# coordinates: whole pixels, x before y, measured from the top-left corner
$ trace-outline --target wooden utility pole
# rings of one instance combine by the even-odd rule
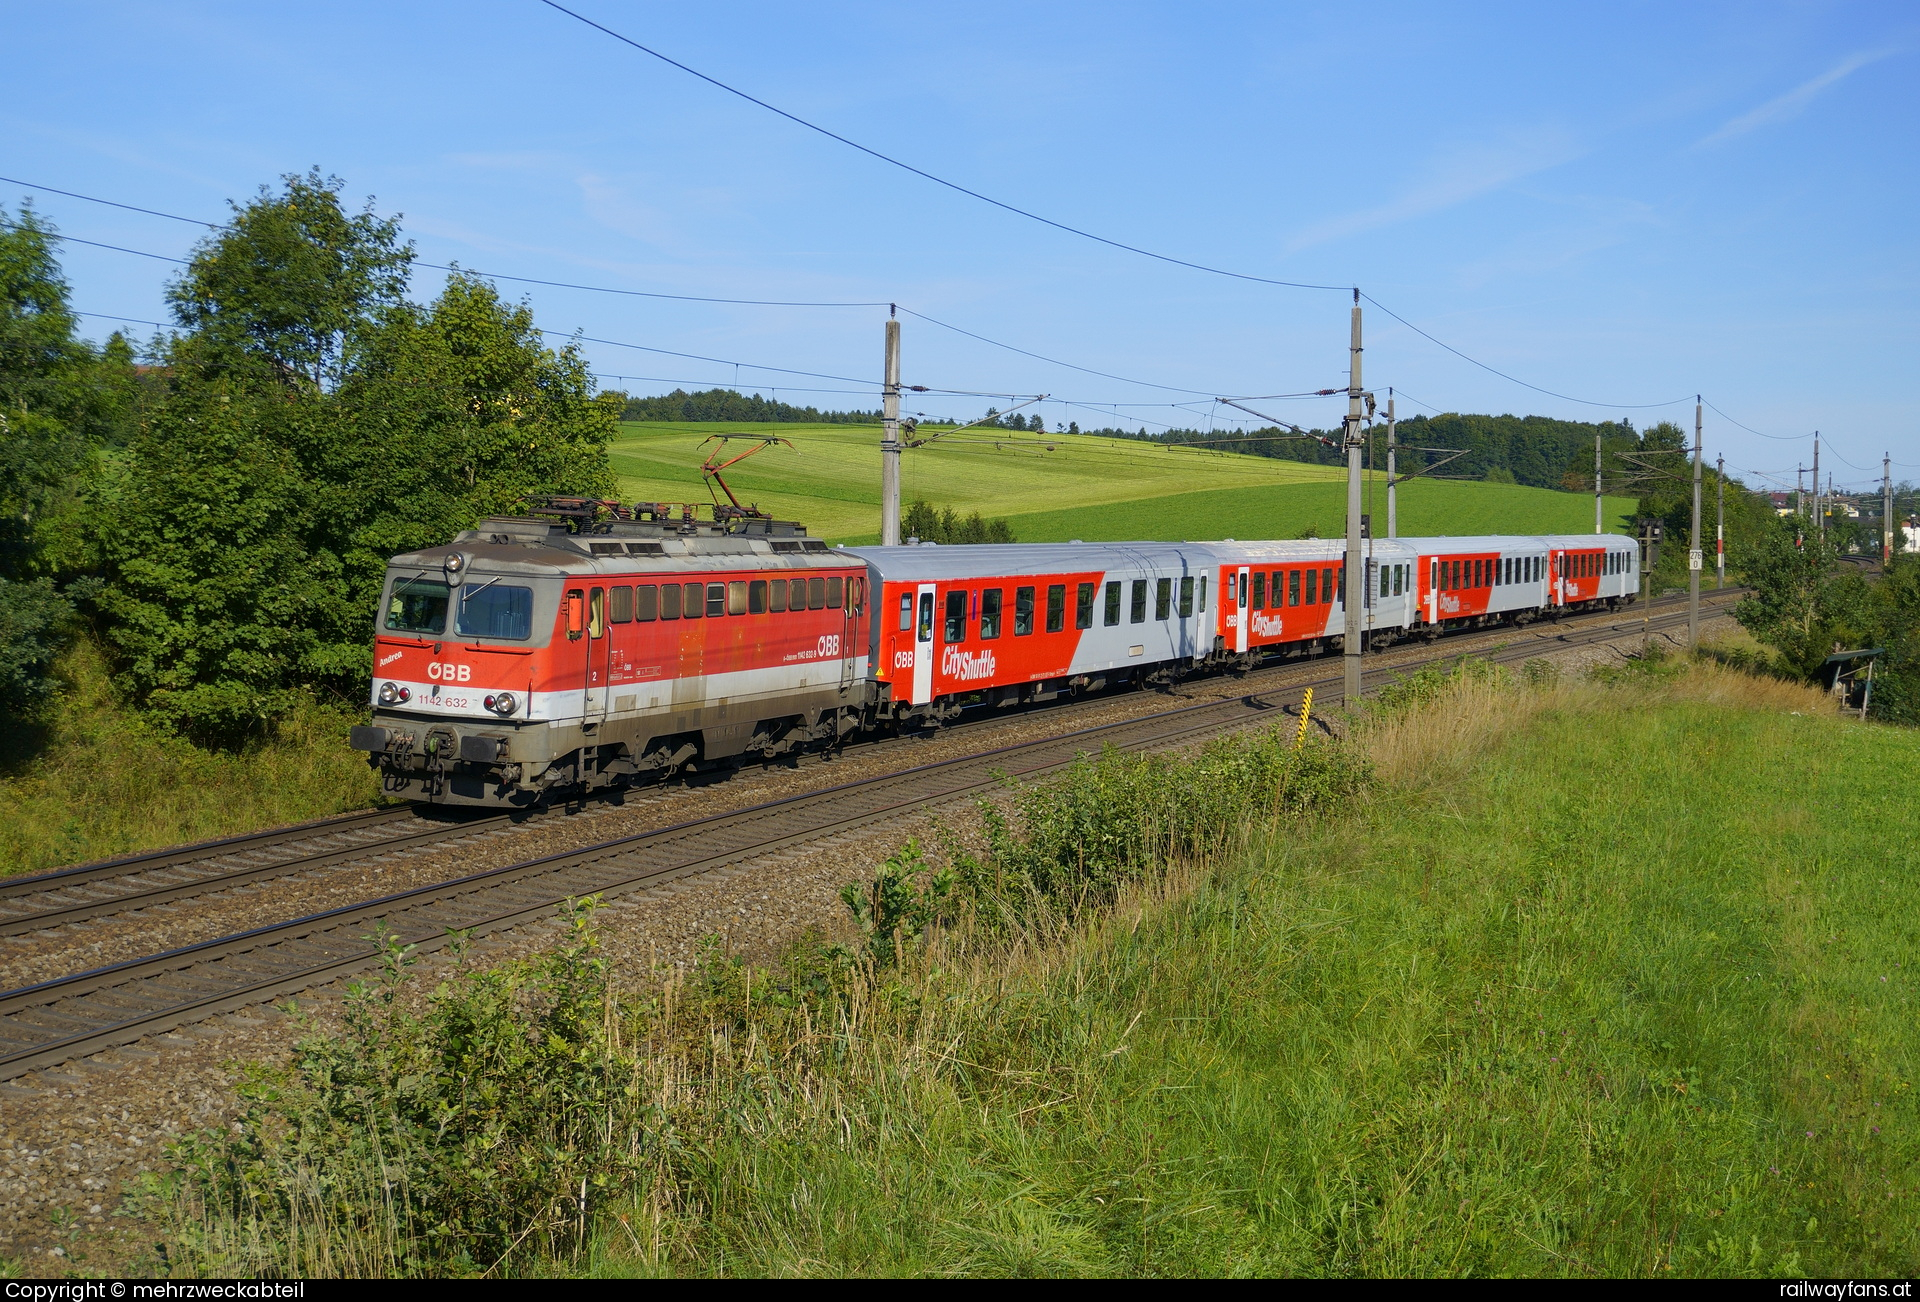
[[[1601,435],[1596,429],[1595,438],[1595,535],[1603,533],[1602,443]]]
[[[1825,531],[1825,516],[1822,500],[1819,474],[1820,450],[1819,432],[1816,430],[1814,434],[1812,481],[1817,533],[1823,540]]]
[[[1890,453],[1883,453],[1883,500],[1882,507],[1883,535],[1882,558],[1883,566],[1890,563],[1893,545],[1892,541],[1894,525],[1893,516],[1893,502],[1890,472]]]
[[[1362,312],[1356,287],[1351,311],[1349,407],[1343,432],[1348,469],[1346,562],[1345,566],[1343,656],[1344,678],[1344,699],[1349,708],[1359,705],[1363,683],[1362,616],[1366,583],[1361,545],[1363,421],[1362,359]],[[1246,620],[1251,612],[1243,608],[1240,617]]]
[[[1723,589],[1725,584],[1724,494],[1724,455],[1716,457],[1716,479],[1717,499],[1716,522],[1716,590]]]
[[[885,546],[900,545],[900,489],[901,445],[899,439],[900,364],[900,325],[890,304],[890,315],[885,327],[882,463],[882,516],[881,543]]]
[[[1390,386],[1389,391],[1387,431],[1387,535],[1389,540],[1397,539],[1396,484],[1397,480],[1395,403],[1393,390]]]
[[[1806,466],[1796,466],[1795,515],[1803,521],[1805,513],[1805,493],[1804,486]]]
[[[1697,647],[1699,638],[1699,598],[1703,553],[1701,545],[1702,432],[1703,414],[1700,396],[1696,397],[1696,434],[1693,459],[1693,480],[1691,528],[1689,558],[1689,648]]]

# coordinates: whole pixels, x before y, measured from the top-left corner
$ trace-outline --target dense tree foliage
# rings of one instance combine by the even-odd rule
[[[108,495],[112,525],[101,533],[105,587],[94,604],[126,693],[145,708],[194,736],[232,736],[287,710],[303,691],[357,692],[369,670],[371,618],[387,556],[438,541],[535,490],[605,494],[613,488],[604,448],[614,429],[619,399],[596,397],[578,351],[546,349],[526,307],[504,303],[486,283],[456,273],[431,307],[404,298],[411,253],[394,219],[342,210],[339,180],[308,174],[237,209],[234,221],[205,239],[168,295],[182,330],[162,344],[163,393],[142,406]]]
[[[732,389],[718,388],[691,393],[678,389],[666,395],[651,397],[629,397],[623,393],[622,421],[740,422],[875,424],[883,419],[879,411],[831,411],[793,405],[755,395],[744,395]]]
[[[111,424],[115,410],[112,394],[100,387],[102,359],[74,339],[75,318],[68,305],[66,284],[53,250],[56,233],[28,207],[0,223],[0,707],[14,712],[46,695],[48,669],[72,614],[71,568],[84,552],[73,544],[95,469],[95,447]],[[106,360],[108,370],[126,360],[126,346],[117,336]]]
[[[1009,543],[1017,541],[1008,522],[1001,517],[986,521],[977,510],[962,519],[952,508],[937,508],[917,498],[902,515],[901,530],[903,538],[917,538],[922,541],[946,545],[994,543]]]
[[[1887,653],[1876,666],[1872,715],[1910,725],[1920,724],[1920,556],[1896,556],[1885,574],[1874,580],[1855,566],[1843,564],[1831,539],[1798,528],[1791,518],[1779,520],[1759,538],[1742,576],[1754,591],[1736,608],[1736,617],[1755,638],[1775,651],[1777,667],[1809,681],[1822,678],[1826,659],[1833,651],[1879,647]]]

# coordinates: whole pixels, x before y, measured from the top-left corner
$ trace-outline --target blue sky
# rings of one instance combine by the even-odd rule
[[[1369,308],[1365,381],[1406,395],[1401,408],[1691,420],[1691,394],[1706,393],[1708,455],[1789,479],[1820,428],[1842,483],[1875,481],[1887,450],[1900,477],[1920,479],[1914,398],[1919,13],[1900,4],[1345,5],[700,4],[570,0],[570,7],[719,79],[885,153],[1051,218],[1179,258],[1278,279],[1354,286],[1467,355],[1562,397],[1532,391],[1473,366]],[[1007,214],[888,166],[715,89],[532,0],[437,4],[31,6],[8,2],[9,92],[0,103],[0,176],[214,221],[264,182],[316,164],[403,221],[427,262],[641,291],[762,299],[885,302],[1124,381],[1058,367],[907,317],[905,379],[955,391],[1056,394],[1047,423],[1221,425],[1207,397],[1292,392],[1345,384],[1348,295],[1253,284],[1157,263]],[[632,392],[732,383],[819,406],[873,406],[885,308],[768,308],[674,302],[500,282],[549,329],[752,364],[741,368],[587,343],[593,367]],[[77,308],[160,321],[170,264],[75,244],[66,253]],[[9,207],[27,193],[69,235],[179,257],[197,237],[188,226],[0,182]],[[1268,408],[1303,424],[1335,424],[1340,402],[1284,400]],[[992,399],[918,397],[920,410],[974,415]]]

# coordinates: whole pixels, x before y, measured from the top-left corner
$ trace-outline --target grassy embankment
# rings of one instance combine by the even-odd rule
[[[1344,530],[1344,472],[1333,468],[1199,449],[1171,449],[1105,438],[970,430],[902,455],[903,498],[1008,520],[1021,541],[1089,541],[1299,537],[1310,525],[1329,537]],[[709,450],[698,445],[711,432],[736,429],[791,438],[795,448],[768,448],[726,475],[736,494],[781,518],[797,519],[834,544],[878,541],[878,429],[873,426],[627,424],[611,452],[623,495],[643,500],[706,500],[699,465]],[[1577,494],[1478,482],[1422,480],[1400,489],[1399,521],[1402,534],[1586,532],[1592,528],[1592,500]],[[1609,498],[1609,517],[1617,528],[1634,507],[1632,499]],[[1378,478],[1371,509],[1384,533],[1384,478]]]
[[[822,996],[818,966],[757,977],[711,963],[642,1009],[608,1016],[597,1044],[600,1099],[561,1146],[547,1133],[487,1156],[500,1169],[568,1156],[478,1242],[548,1243],[560,1256],[518,1255],[500,1269],[615,1274],[1178,1274],[1907,1275],[1920,1265],[1915,886],[1920,807],[1897,784],[1920,760],[1920,735],[1837,720],[1809,690],[1702,666],[1606,684],[1460,684],[1320,751],[1323,774],[1364,758],[1373,776],[1368,798],[1252,794],[1233,838],[1121,879],[1105,905],[1058,889],[1011,930],[964,924],[840,997]],[[1128,808],[1145,792],[1218,802],[1216,765],[1139,774],[1126,759],[1081,772],[1037,805],[1047,854],[1138,855]],[[304,1268],[393,1259],[392,1234],[348,1233],[306,1209]],[[1031,837],[963,873],[979,902],[1043,857]],[[579,1046],[542,1077],[516,1058],[517,1091],[581,1079]],[[286,1243],[286,1214],[253,1202],[255,1243]],[[462,995],[445,1029],[472,1043],[476,1000]],[[485,1093],[469,1050],[456,1083],[463,1100]],[[615,1190],[588,1215],[575,1213],[574,1188]]]
[[[205,750],[147,725],[115,701],[98,648],[84,638],[62,657],[57,667],[61,690],[43,720],[8,720],[0,734],[0,876],[37,871],[209,837],[237,834],[325,816],[375,803],[379,786],[361,754],[346,748],[347,728],[363,719],[362,711],[310,706],[251,745],[229,753]]]

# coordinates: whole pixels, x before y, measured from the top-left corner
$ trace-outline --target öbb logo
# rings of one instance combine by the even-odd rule
[[[954,647],[945,649],[942,660],[942,670],[947,675],[967,682],[984,678],[991,678],[995,670],[995,658],[992,650],[978,653],[967,652]]]
[[[471,678],[471,665],[444,663],[436,661],[429,664],[427,674],[429,678],[448,682],[463,683],[469,682]]]

